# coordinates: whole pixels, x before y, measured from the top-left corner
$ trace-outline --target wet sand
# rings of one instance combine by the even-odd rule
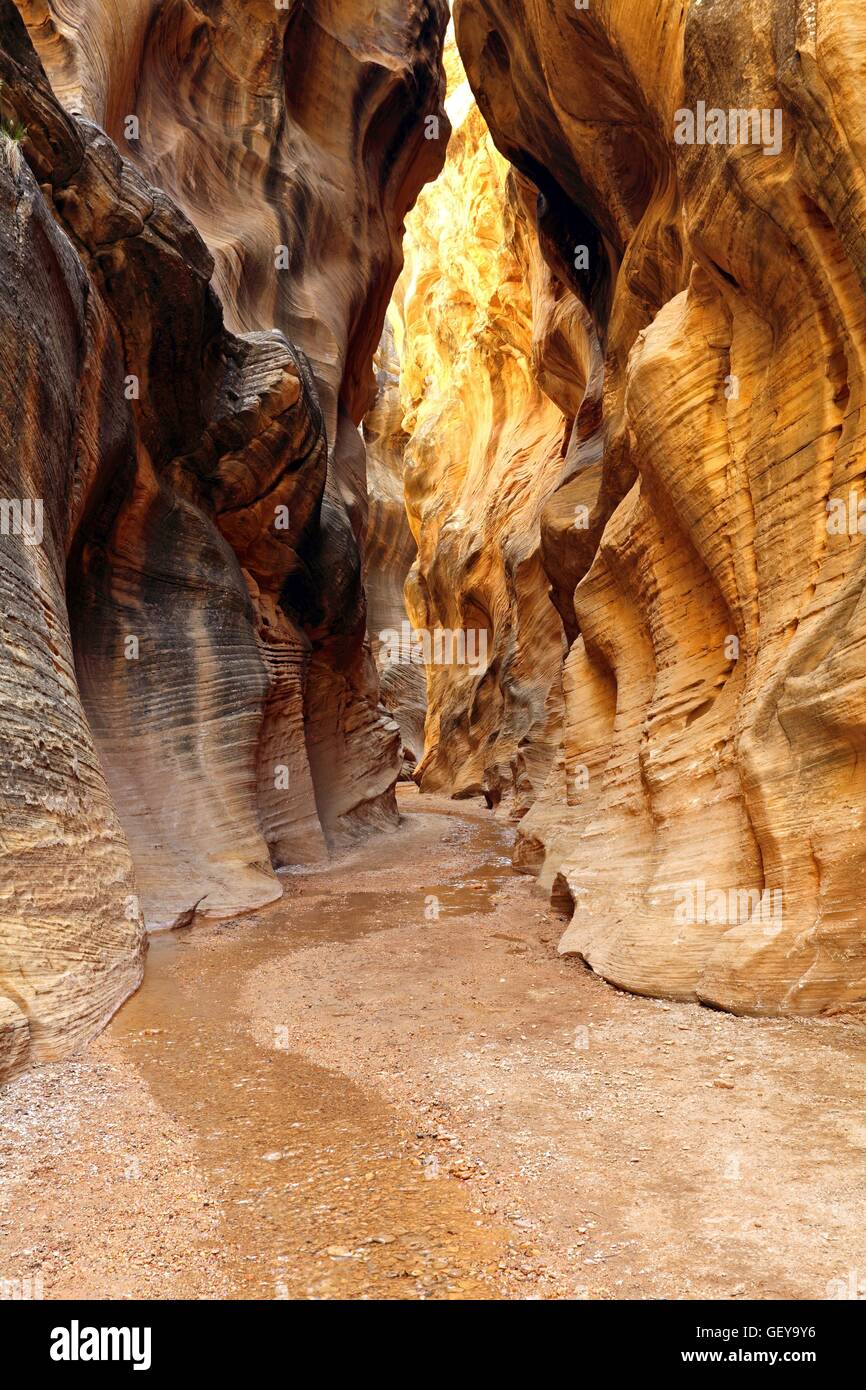
[[[289,874],[283,900],[254,915],[154,937],[142,988],[82,1057],[17,1078],[0,1098],[0,1278],[41,1278],[45,1297],[411,1298],[827,1297],[843,1282],[866,1293],[866,1119],[866,1033],[859,1021],[742,1020],[688,1005],[638,999],[615,991],[554,950],[561,926],[533,882],[510,870],[511,827],[476,805],[439,801],[401,788],[404,824],[313,872]]]

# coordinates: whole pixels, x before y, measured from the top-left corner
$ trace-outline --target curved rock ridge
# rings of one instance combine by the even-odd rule
[[[271,3],[0,3],[0,231],[4,269],[0,293],[0,596],[0,711],[7,751],[0,783],[0,1074],[69,1051],[94,1033],[141,979],[146,927],[166,927],[263,905],[283,892],[274,869],[322,856],[348,836],[397,822],[393,788],[400,769],[400,730],[380,704],[362,582],[366,502],[364,443],[357,427],[376,390],[370,367],[399,265],[402,216],[445,154],[441,47],[446,15],[439,2],[382,5],[374,35],[359,6],[330,0],[277,10]]]
[[[858,0],[663,0],[595,0],[584,9],[537,0],[455,0],[456,34],[470,81],[498,148],[537,189],[536,220],[545,259],[591,316],[604,368],[591,372],[571,450],[573,468],[544,508],[542,554],[570,644],[564,668],[564,753],[543,796],[523,822],[520,853],[574,914],[559,949],[582,957],[605,978],[634,991],[702,1000],[737,1012],[817,1012],[866,998],[866,949],[860,888],[866,867],[862,754],[866,729],[864,566],[864,326],[866,322],[866,143],[859,94],[866,57],[866,13]],[[590,508],[586,526],[575,529],[572,520],[581,501]]]
[[[414,774],[423,790],[450,790],[456,797],[484,793],[493,805],[505,794],[516,811],[525,811],[544,786],[560,737],[562,626],[548,599],[548,581],[541,562],[541,505],[562,479],[570,426],[583,394],[576,361],[585,352],[586,332],[573,339],[582,306],[564,304],[563,287],[542,260],[527,203],[527,182],[514,175],[493,146],[453,46],[445,49],[450,92],[446,103],[454,128],[443,173],[407,219],[406,265],[399,287],[404,330],[401,368],[406,506],[419,554],[406,582],[406,599],[419,656],[426,658],[428,701],[425,754]]]
[[[381,701],[399,725],[403,746],[404,776],[407,781],[423,754],[426,705],[425,669],[415,661],[390,661],[390,644],[408,621],[403,592],[406,579],[418,553],[407,519],[404,492],[405,449],[408,438],[403,427],[403,408],[400,384],[400,346],[403,340],[402,277],[390,306],[376,360],[377,396],[362,425],[367,455],[368,520],[365,553],[365,586],[368,608],[368,630],[379,673]]]

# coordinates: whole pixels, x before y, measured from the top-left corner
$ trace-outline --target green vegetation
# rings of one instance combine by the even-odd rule
[[[11,119],[4,117],[0,112],[0,135],[17,144],[23,143],[27,136],[27,129],[16,117]],[[2,106],[3,88],[4,84],[0,80],[0,106]]]

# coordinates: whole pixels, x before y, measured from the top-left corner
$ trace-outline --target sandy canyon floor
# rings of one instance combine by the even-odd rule
[[[476,806],[423,797],[401,788],[404,825],[321,870],[292,875],[285,900],[259,914],[154,939],[144,986],[83,1056],[19,1077],[0,1095],[0,1279],[41,1279],[45,1298],[826,1298],[841,1288],[866,1294],[866,1030],[856,1017],[816,1021],[738,1019],[695,1006],[628,997],[555,953],[561,924],[534,883],[510,870],[511,828]]]

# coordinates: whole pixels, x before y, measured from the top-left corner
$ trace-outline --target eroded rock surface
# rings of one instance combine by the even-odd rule
[[[417,547],[407,519],[404,487],[405,451],[409,438],[404,428],[400,353],[404,339],[402,277],[391,304],[376,359],[377,395],[362,424],[367,455],[368,518],[366,544],[365,584],[371,645],[379,672],[381,700],[399,726],[402,739],[405,777],[409,780],[423,754],[426,707],[426,676],[421,662],[389,659],[396,633],[402,639],[407,617],[404,595],[405,582],[417,556]]]
[[[97,1029],[141,978],[145,930],[262,905],[282,892],[277,872],[396,818],[393,788],[406,752],[424,789],[505,800],[521,821],[516,863],[537,873],[572,919],[560,946],[625,988],[755,1012],[817,1012],[866,998],[860,885],[864,875],[864,389],[866,132],[859,112],[866,33],[861,0],[594,0],[587,10],[535,0],[455,0],[456,33],[477,107],[451,53],[453,140],[444,176],[410,218],[405,273],[382,327],[402,261],[403,219],[442,164],[450,124],[441,106],[445,0],[297,0],[280,10],[269,0],[0,0],[0,631],[0,714],[7,752],[0,780],[0,1073],[75,1046]],[[416,662],[383,658],[380,632],[401,627],[400,592],[433,651],[423,696]]]
[[[866,973],[861,887],[866,863],[862,753],[866,729],[864,567],[856,504],[864,486],[863,359],[866,275],[865,142],[859,93],[866,54],[866,16],[857,0],[711,0],[689,6],[677,0],[594,0],[587,10],[535,0],[455,0],[456,33],[469,78],[499,149],[536,187],[538,236],[548,263],[592,319],[604,370],[592,370],[571,443],[569,473],[545,501],[541,553],[571,646],[564,666],[564,753],[543,797],[523,823],[523,855],[575,910],[560,949],[581,955],[606,978],[633,990],[704,1000],[737,1011],[817,1011],[865,997]],[[699,120],[701,105],[748,116],[735,141],[677,143],[682,110]],[[473,517],[470,545],[483,546],[484,523]],[[748,112],[754,109],[767,123],[756,140]]]
[[[456,49],[448,50],[449,112],[454,128],[444,172],[407,219],[406,266],[400,284],[404,339],[401,376],[406,506],[419,553],[406,583],[407,606],[415,630],[429,641],[426,747],[415,774],[423,791],[446,790],[459,797],[485,792],[491,804],[516,791],[518,807],[525,811],[544,785],[558,743],[561,714],[560,671],[563,652],[562,624],[548,599],[548,581],[541,562],[540,508],[563,476],[568,429],[563,410],[575,413],[583,392],[578,368],[563,380],[543,376],[572,329],[560,311],[561,289],[540,257],[527,182],[512,174],[494,147],[466,82]]]
[[[393,786],[400,769],[400,731],[382,707],[367,635],[362,569],[366,511],[365,456],[358,425],[376,393],[371,363],[400,261],[401,223],[424,180],[437,172],[446,140],[440,57],[446,10],[437,0],[379,6],[375,26],[360,6],[328,0],[279,10],[269,3],[58,3],[0,0],[0,106],[8,134],[0,139],[0,218],[4,271],[0,294],[0,468],[4,498],[0,707],[7,747],[1,783],[0,1072],[70,1049],[95,1030],[140,980],[145,929],[253,908],[282,893],[274,869],[320,856],[347,836],[396,820]],[[36,500],[44,504],[44,537],[24,530]],[[442,117],[440,140],[424,137],[428,115]]]

